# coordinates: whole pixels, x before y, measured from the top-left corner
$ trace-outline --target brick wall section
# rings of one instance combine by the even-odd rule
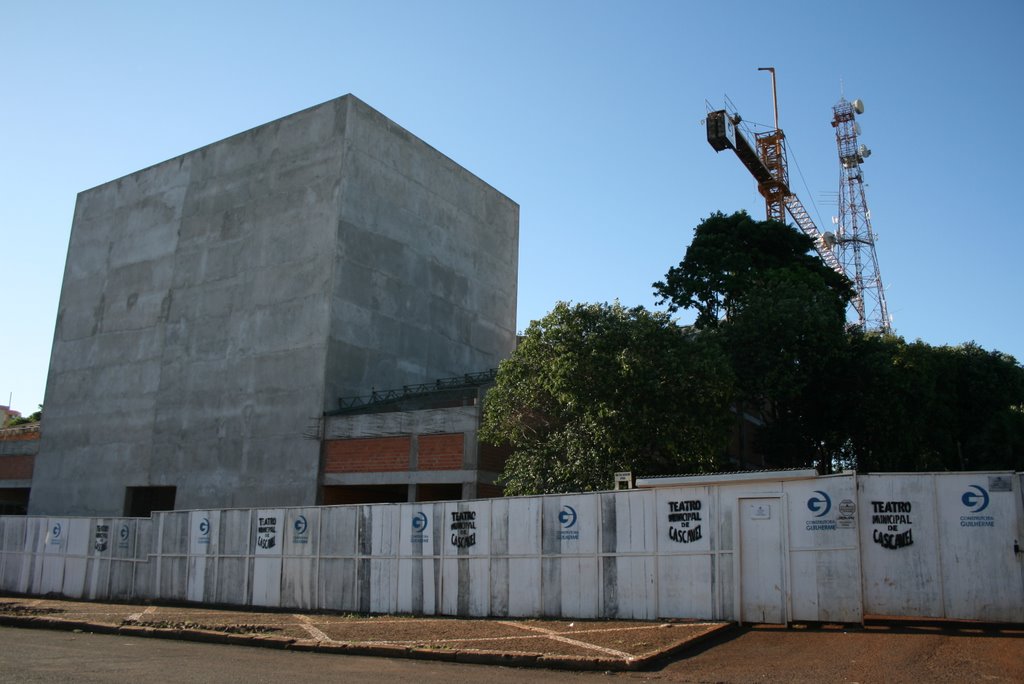
[[[327,440],[325,447],[324,473],[365,472],[388,472],[408,470],[411,440],[409,436],[355,439]]]
[[[30,480],[32,477],[34,462],[34,456],[26,455],[18,455],[16,456],[4,456],[0,457],[0,480]]]
[[[445,434],[420,435],[418,439],[418,462],[419,470],[454,470],[461,469],[463,464],[464,438],[463,433],[449,433]]]

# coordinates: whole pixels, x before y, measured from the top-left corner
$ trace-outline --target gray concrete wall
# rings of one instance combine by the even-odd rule
[[[489,368],[512,349],[514,336],[518,206],[350,95],[240,134],[79,194],[75,213],[47,383],[45,429],[35,466],[30,511],[35,514],[120,515],[126,486],[177,486],[176,508],[305,505],[315,502],[320,443],[303,437],[324,408],[333,408],[338,394],[364,394],[373,386],[391,386]]]
[[[336,397],[366,394],[373,388],[397,387],[493,368],[514,349],[518,252],[518,205],[434,149],[356,99],[347,100],[348,117],[333,296],[325,410],[337,408]]]

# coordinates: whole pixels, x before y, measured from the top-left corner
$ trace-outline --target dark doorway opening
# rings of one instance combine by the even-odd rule
[[[376,503],[403,503],[408,501],[408,485],[341,485],[323,486],[322,491],[322,505],[334,505]]]
[[[417,484],[417,501],[422,502],[459,500],[462,499],[463,488],[461,483],[456,483],[452,484]]]
[[[27,513],[30,492],[30,488],[0,488],[0,515],[26,515]]]
[[[126,517],[149,517],[155,511],[167,511],[174,510],[176,487],[172,486],[152,486],[148,487],[126,487],[124,512]]]

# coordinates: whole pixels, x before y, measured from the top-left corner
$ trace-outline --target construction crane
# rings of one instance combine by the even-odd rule
[[[799,228],[814,241],[815,249],[823,261],[837,272],[845,275],[844,269],[832,249],[834,242],[828,235],[821,233],[797,196],[790,190],[783,146],[784,134],[780,129],[755,136],[759,150],[764,150],[764,157],[757,153],[737,127],[738,117],[729,115],[725,110],[718,110],[709,113],[706,120],[707,125],[708,141],[717,152],[731,148],[758,182],[758,190],[765,199],[767,218],[784,222],[787,210]]]
[[[863,329],[873,328],[889,333],[889,322],[874,256],[874,247],[866,201],[854,202],[855,190],[849,174],[844,174],[841,183],[841,195],[852,200],[847,202],[850,230],[840,225],[839,235],[820,231],[799,199],[790,187],[784,133],[779,127],[774,67],[759,68],[771,72],[775,123],[774,130],[754,134],[754,146],[749,142],[738,127],[742,119],[738,113],[731,114],[724,109],[709,112],[706,118],[707,140],[717,152],[731,148],[757,182],[759,193],[764,197],[767,219],[785,222],[787,211],[800,230],[812,240],[816,251],[824,263],[838,273],[848,278],[854,287],[855,294],[851,304],[858,318],[856,325]],[[849,138],[847,126],[837,127],[841,161]],[[874,319],[868,315],[865,305],[865,290],[871,293],[872,311],[882,310]],[[869,254],[872,269],[869,278],[863,277],[864,254]],[[853,159],[858,170],[863,159],[855,155]],[[844,261],[836,255],[836,247],[843,251]],[[858,184],[859,198],[863,200],[863,186]],[[851,164],[848,154],[844,165]]]

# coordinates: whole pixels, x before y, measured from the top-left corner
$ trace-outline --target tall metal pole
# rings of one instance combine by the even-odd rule
[[[759,67],[758,71],[768,71],[771,73],[773,97],[774,119],[774,126],[777,131],[779,128],[779,116],[777,100],[776,80],[775,69],[774,67]]]
[[[765,199],[766,213],[767,219],[785,223],[786,201],[789,195],[788,188],[788,172],[784,141],[785,136],[779,127],[775,71],[774,67],[762,67],[760,71],[770,71],[772,78],[773,100],[775,127],[772,131],[755,134],[758,156],[771,175],[771,180],[759,183],[759,191]]]

